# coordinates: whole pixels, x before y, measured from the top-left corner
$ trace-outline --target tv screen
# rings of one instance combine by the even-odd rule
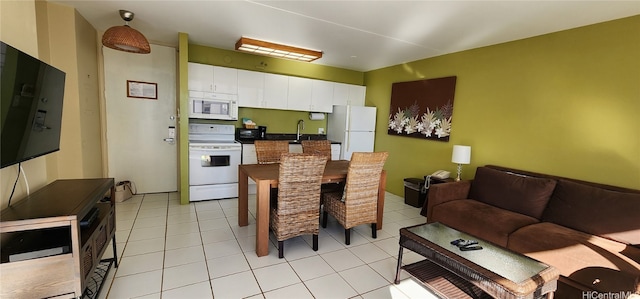
[[[0,118],[0,152],[1,168],[50,153],[59,150],[65,79],[65,73],[5,43],[0,41],[1,52],[0,63],[0,91],[1,97]]]

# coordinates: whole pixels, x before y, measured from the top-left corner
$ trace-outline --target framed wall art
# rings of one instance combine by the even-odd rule
[[[153,99],[157,100],[157,83],[144,82],[138,81],[127,80],[127,97],[138,98],[149,99]]]
[[[456,80],[456,76],[447,77],[414,81],[393,83],[391,95],[389,120],[388,125],[388,134],[393,135],[440,141],[448,142],[451,132],[453,108]]]

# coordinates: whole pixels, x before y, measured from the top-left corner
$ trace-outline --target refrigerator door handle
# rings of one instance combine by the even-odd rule
[[[347,122],[347,143],[346,148],[347,146],[347,151],[350,151],[350,142],[351,128],[352,130],[351,123],[352,116],[351,113],[351,109],[350,105],[348,105],[346,106],[347,114],[346,112]]]
[[[347,131],[346,146],[347,151],[350,151],[350,140],[351,131]]]

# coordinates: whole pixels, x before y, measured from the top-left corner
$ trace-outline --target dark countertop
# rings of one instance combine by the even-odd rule
[[[266,140],[287,140],[291,144],[300,144],[300,142],[296,140],[296,134],[269,134],[268,132]],[[326,135],[316,134],[302,134],[299,140],[326,140]],[[236,140],[242,144],[253,144],[255,140]],[[339,142],[331,141],[332,144],[342,144]]]

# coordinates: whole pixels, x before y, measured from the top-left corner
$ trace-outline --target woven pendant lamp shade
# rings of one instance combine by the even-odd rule
[[[120,10],[121,17],[127,22],[124,26],[114,26],[110,28],[103,34],[102,43],[105,46],[113,49],[132,53],[147,54],[151,52],[150,46],[148,41],[143,34],[129,26],[127,23],[133,19],[133,13]]]

